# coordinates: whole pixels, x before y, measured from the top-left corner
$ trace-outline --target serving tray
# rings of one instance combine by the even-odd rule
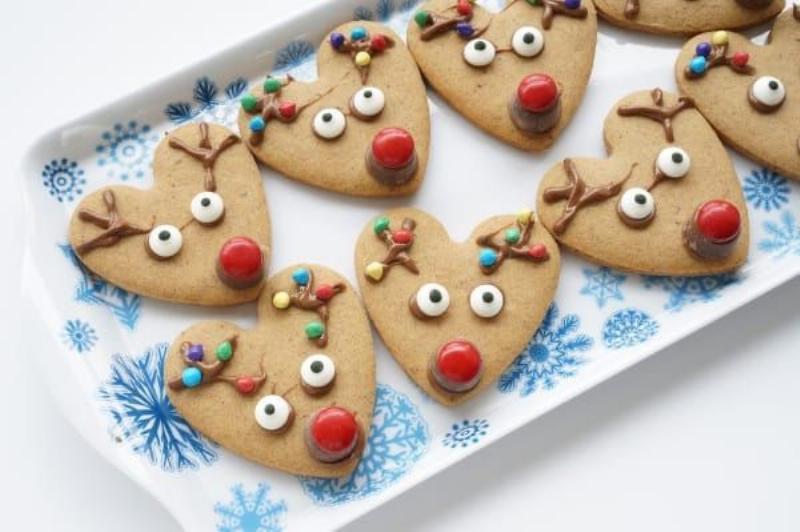
[[[93,276],[81,266],[66,244],[67,221],[82,194],[113,182],[145,187],[151,183],[150,159],[160,137],[178,124],[206,119],[234,127],[239,95],[270,71],[289,72],[301,81],[315,78],[315,47],[333,26],[354,18],[384,21],[402,36],[417,2],[410,0],[342,0],[323,2],[235,46],[45,135],[30,148],[22,163],[27,218],[24,258],[23,300],[34,333],[27,337],[41,370],[65,415],[94,448],[159,500],[187,530],[266,531],[338,528],[526,423],[794,277],[800,273],[800,192],[797,184],[737,156],[733,156],[750,210],[752,229],[750,261],[738,273],[698,278],[658,278],[619,273],[566,255],[558,294],[538,332],[501,379],[482,396],[457,408],[445,408],[431,401],[407,379],[376,338],[379,388],[367,451],[353,475],[337,480],[293,477],[249,463],[198,434],[178,416],[164,394],[161,363],[168,343],[178,331],[203,318],[227,318],[249,327],[255,320],[254,304],[230,309],[206,309],[142,299]],[[672,67],[680,41],[636,35],[602,26],[593,76],[584,101],[571,126],[548,153],[532,155],[509,148],[478,131],[431,93],[432,149],[426,182],[413,198],[389,200],[354,199],[313,189],[262,168],[274,225],[273,272],[296,262],[319,262],[343,272],[356,284],[352,258],[355,239],[363,225],[384,208],[408,204],[434,212],[457,238],[465,238],[479,219],[533,205],[538,180],[545,170],[566,155],[603,156],[602,121],[614,102],[631,91],[659,86],[673,91]],[[490,9],[500,9],[503,0],[481,2]]]

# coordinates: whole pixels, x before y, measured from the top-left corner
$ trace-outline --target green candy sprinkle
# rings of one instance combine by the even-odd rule
[[[390,226],[390,222],[389,218],[385,216],[381,216],[374,221],[373,229],[376,235],[380,235],[384,231],[388,230]]]
[[[278,92],[281,88],[281,81],[275,78],[268,77],[263,84],[263,88],[266,93],[274,93]]]
[[[218,345],[215,352],[216,358],[220,361],[226,362],[232,358],[233,354],[233,347],[229,341],[225,341]]]
[[[504,237],[506,242],[513,244],[517,243],[519,240],[521,235],[519,229],[515,227],[506,229]]]
[[[320,338],[324,334],[325,328],[321,322],[317,321],[309,322],[305,327],[305,333],[309,339],[316,339]]]
[[[427,11],[421,10],[416,13],[414,17],[415,22],[417,23],[420,28],[424,28],[426,26],[430,24],[431,19],[430,15]]]
[[[243,96],[240,101],[242,107],[246,112],[251,113],[256,110],[258,99],[252,94],[248,93]]]

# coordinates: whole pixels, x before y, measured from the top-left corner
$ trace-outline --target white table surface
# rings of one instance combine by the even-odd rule
[[[480,530],[495,529],[658,531],[692,530],[761,531],[800,531],[800,278],[777,290],[537,421],[359,520],[347,530]],[[0,399],[4,405],[0,438],[0,530],[167,531],[179,528],[169,515],[127,478],[97,457],[60,416],[49,394],[40,386],[24,342],[26,327],[14,314],[19,275],[20,194],[13,184],[22,150],[39,133],[242,38],[310,1],[242,0],[227,8],[218,0],[165,0],[130,3],[96,0],[57,2],[6,2],[0,21],[1,100],[6,128],[0,139],[6,194],[0,196],[4,258],[0,263],[0,317],[5,359],[0,376]]]

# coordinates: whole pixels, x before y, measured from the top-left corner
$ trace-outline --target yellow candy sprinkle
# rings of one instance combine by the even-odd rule
[[[355,58],[355,62],[357,66],[364,67],[369,65],[371,61],[371,57],[369,53],[364,51],[361,51],[356,54]]]
[[[375,281],[379,281],[383,278],[384,268],[382,264],[378,262],[371,262],[366,266],[365,271],[365,275]]]
[[[528,224],[531,219],[534,213],[529,209],[521,209],[517,214],[517,221],[521,224]]]
[[[728,43],[728,33],[725,31],[716,31],[712,37],[712,44],[719,46],[724,45]]]
[[[288,308],[291,302],[290,296],[287,292],[283,291],[278,291],[273,296],[272,302],[275,308],[280,309],[284,309]]]

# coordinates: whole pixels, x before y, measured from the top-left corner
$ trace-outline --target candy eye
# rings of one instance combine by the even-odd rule
[[[282,397],[278,395],[268,395],[261,398],[256,405],[254,413],[257,423],[265,430],[272,432],[279,432],[287,428],[293,419],[293,410],[290,404]]]
[[[182,235],[180,231],[177,227],[170,225],[160,225],[153,228],[149,233],[147,243],[149,251],[157,258],[164,259],[175,256],[182,249]]]
[[[363,119],[370,119],[375,117],[381,113],[385,105],[385,96],[382,90],[375,87],[364,87],[355,94],[351,100],[351,109],[356,116]]]
[[[476,67],[484,67],[492,63],[496,54],[496,50],[494,45],[486,39],[474,39],[466,43],[463,54],[464,60],[470,65]]]
[[[762,76],[753,82],[750,88],[749,97],[751,102],[758,111],[765,112],[770,112],[776,110],[784,101],[786,95],[786,91],[782,82],[777,78],[770,76]]]
[[[498,315],[502,311],[504,304],[504,296],[502,290],[491,284],[484,284],[478,286],[471,291],[469,302],[472,310],[479,318],[492,318]]]
[[[300,369],[301,378],[304,389],[313,394],[327,391],[328,387],[333,383],[336,375],[335,365],[332,359],[323,354],[315,354],[307,357],[303,362]]]
[[[203,192],[198,194],[192,199],[190,207],[191,213],[195,220],[202,224],[213,224],[217,222],[221,219],[225,212],[223,199],[219,194],[212,192]]]
[[[448,311],[450,299],[447,289],[442,285],[435,283],[427,283],[420,288],[412,299],[411,304],[412,313],[420,319],[439,317]]]
[[[346,119],[343,113],[339,110],[335,108],[326,108],[319,111],[315,116],[313,120],[313,130],[316,135],[324,139],[334,139],[342,135],[346,127]]]
[[[661,172],[665,177],[677,179],[685,176],[689,172],[691,163],[689,155],[686,151],[679,147],[669,147],[662,150],[657,157],[656,164],[657,170]]]
[[[512,40],[512,47],[515,53],[522,57],[533,57],[539,54],[543,50],[544,44],[544,36],[538,28],[530,26],[524,26],[517,29],[513,35]]]
[[[650,222],[655,214],[655,202],[653,197],[650,192],[642,188],[637,187],[633,187],[624,192],[619,201],[618,208],[618,212],[625,223],[634,227],[640,227]]]

